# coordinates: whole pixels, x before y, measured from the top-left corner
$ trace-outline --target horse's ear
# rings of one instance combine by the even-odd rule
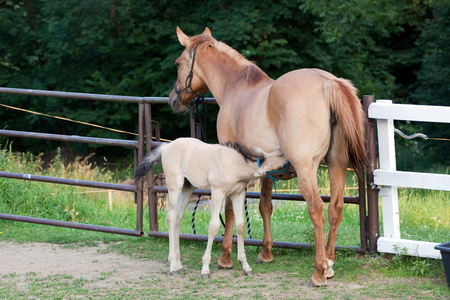
[[[212,35],[210,29],[207,27],[205,27],[205,29],[203,33],[204,34],[211,36]]]
[[[179,41],[183,46],[187,47],[189,46],[191,42],[189,37],[177,26],[177,34]]]

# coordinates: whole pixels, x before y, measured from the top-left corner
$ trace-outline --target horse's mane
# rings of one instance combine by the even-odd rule
[[[235,150],[243,156],[245,161],[247,162],[249,161],[253,162],[257,162],[260,157],[254,153],[249,149],[243,145],[240,144],[235,142],[228,141],[227,143],[223,144],[222,145]],[[261,157],[261,163],[263,163],[264,159],[264,157]]]
[[[216,51],[223,54],[232,59],[235,63],[235,68],[239,69],[240,73],[238,80],[245,80],[249,86],[254,86],[260,82],[264,79],[269,79],[266,73],[261,70],[256,64],[250,61],[237,51],[226,44],[222,42],[218,41],[211,36],[202,34],[192,38],[192,42],[189,49],[194,49],[197,45],[200,49],[208,47],[209,45],[213,45]]]

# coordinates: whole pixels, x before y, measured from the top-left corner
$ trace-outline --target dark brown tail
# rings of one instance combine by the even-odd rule
[[[367,157],[365,149],[365,129],[364,124],[366,120],[365,115],[358,97],[357,96],[357,90],[349,80],[339,78],[335,79],[331,79],[324,84],[324,89],[325,97],[328,101],[330,103],[331,109],[335,114],[337,123],[340,125],[344,133],[346,142],[348,158],[350,165],[355,168],[362,165],[367,165]]]

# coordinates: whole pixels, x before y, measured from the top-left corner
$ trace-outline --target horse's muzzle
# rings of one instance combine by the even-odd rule
[[[186,112],[188,109],[188,108],[182,101],[178,94],[173,90],[172,91],[169,96],[169,104],[174,112],[174,113],[178,114],[182,114]]]

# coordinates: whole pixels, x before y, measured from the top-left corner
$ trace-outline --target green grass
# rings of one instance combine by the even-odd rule
[[[114,194],[112,211],[108,208],[108,193],[87,193],[85,188],[0,178],[0,212],[4,213],[134,229],[136,224],[135,207],[132,195],[123,193]],[[358,296],[376,297],[377,290],[383,289],[385,293],[409,298],[421,291],[432,297],[450,297],[450,290],[446,287],[444,269],[440,260],[403,256],[393,257],[360,255],[348,250],[337,251],[337,260],[335,266],[337,280],[350,283],[373,278],[402,278],[418,280],[414,287],[408,289],[407,284],[398,286],[374,286]],[[140,238],[10,221],[0,220],[0,240],[22,242],[42,242],[65,244],[69,247],[95,246],[100,242],[110,243],[109,250],[144,259],[151,259],[166,262],[168,254],[168,240],[148,237]],[[400,189],[401,232],[404,238],[438,242],[448,241],[450,235],[450,200],[448,192],[420,191],[409,189]],[[107,182],[119,182],[127,178],[116,179],[110,170],[88,164],[86,160],[80,159],[73,164],[67,165],[62,164],[60,157],[56,157],[50,168],[42,170],[40,158],[27,155],[12,155],[8,148],[0,151],[0,169],[5,171],[47,175]],[[298,250],[273,248],[275,262],[271,264],[253,265],[261,247],[246,247],[247,257],[257,274],[285,273],[279,288],[289,290],[292,284],[290,276],[309,279],[313,271],[314,252],[311,248]],[[274,240],[307,243],[313,244],[313,228],[304,202],[283,201],[275,204],[271,225]],[[87,284],[82,278],[69,278],[64,275],[44,278],[28,273],[29,286],[27,292],[20,291],[9,285],[0,284],[0,293],[11,298],[40,298],[39,281],[45,282],[45,295],[52,295],[56,298],[72,295],[88,296],[92,291],[85,288]],[[181,241],[182,261],[186,268],[193,271],[191,283],[181,298],[196,298],[204,283],[197,278],[201,268],[201,260],[206,244],[201,242]],[[359,206],[347,204],[344,210],[344,217],[338,232],[337,244],[344,246],[359,246]],[[262,222],[257,203],[248,204],[253,238],[263,239]],[[207,208],[196,211],[196,233],[206,235],[210,216]],[[187,210],[182,224],[181,233],[192,233],[191,222],[191,210]],[[326,195],[328,180],[325,169],[320,169],[319,174],[321,193]],[[167,296],[167,291],[156,288],[142,290],[140,295]],[[295,181],[279,182],[277,189],[296,189]],[[212,263],[220,258],[221,244],[213,244]],[[160,210],[159,215],[160,231],[166,231],[165,210]],[[212,279],[208,286],[232,288],[220,279]],[[355,187],[355,177],[349,172],[348,187]],[[148,210],[144,210],[144,228],[148,228]],[[250,298],[264,298],[256,289]],[[241,267],[237,263],[235,267],[236,276],[241,276]],[[245,278],[241,285],[251,285],[252,279]],[[325,289],[322,298],[334,298]],[[355,195],[356,190],[349,188],[345,195]],[[105,273],[101,277],[105,280],[111,274]],[[351,294],[344,294],[342,298],[352,298]],[[118,296],[106,293],[106,297]],[[236,261],[236,253],[232,258]]]

